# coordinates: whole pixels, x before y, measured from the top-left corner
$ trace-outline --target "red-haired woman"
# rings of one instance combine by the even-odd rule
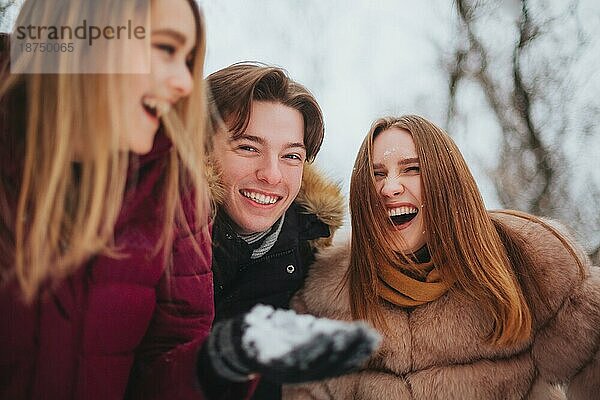
[[[556,224],[524,213],[507,211],[487,212],[477,186],[459,150],[446,132],[422,117],[408,115],[379,119],[373,124],[358,153],[351,181],[350,202],[352,225],[351,240],[325,252],[312,267],[306,285],[293,302],[296,309],[322,316],[349,320],[367,319],[380,329],[384,337],[381,348],[370,360],[366,368],[354,374],[313,384],[287,387],[285,399],[587,399],[596,398],[600,390],[600,272]]]

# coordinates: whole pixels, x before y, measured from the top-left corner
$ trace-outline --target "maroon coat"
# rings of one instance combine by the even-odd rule
[[[196,356],[210,329],[214,313],[210,234],[208,227],[192,227],[195,237],[177,232],[169,260],[169,273],[165,274],[164,252],[153,251],[161,229],[159,218],[162,203],[156,193],[158,181],[163,173],[171,144],[164,135],[158,134],[152,153],[140,158],[130,175],[131,188],[127,193],[115,230],[115,239],[125,257],[119,259],[97,256],[64,281],[54,291],[47,291],[29,307],[22,303],[14,282],[0,287],[0,399],[121,399],[125,397],[189,399],[203,399],[196,376]],[[14,105],[14,101],[7,107],[0,108],[0,185],[0,208],[16,201],[20,166],[22,159],[22,131],[11,129],[17,116],[6,112]],[[5,213],[0,213],[0,252],[5,260],[0,260],[0,267],[15,256],[5,251],[11,247],[6,238],[12,224]],[[229,398],[240,399],[246,396],[248,385],[232,386]],[[192,211],[189,200],[184,207],[189,217]],[[199,244],[201,255],[194,251],[193,240]]]

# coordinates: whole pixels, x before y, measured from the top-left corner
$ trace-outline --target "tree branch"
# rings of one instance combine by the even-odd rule
[[[548,193],[553,183],[554,175],[554,171],[550,163],[551,154],[545,147],[541,139],[532,117],[531,94],[523,82],[523,74],[521,68],[521,56],[523,51],[532,41],[537,35],[537,30],[530,21],[527,0],[523,0],[521,18],[519,26],[519,41],[513,52],[514,104],[517,116],[521,118],[526,128],[524,133],[527,147],[533,154],[536,160],[535,167],[536,171],[536,175],[542,174],[541,182],[542,188],[533,199],[530,200],[530,211],[538,215],[545,208],[543,203],[547,201]]]

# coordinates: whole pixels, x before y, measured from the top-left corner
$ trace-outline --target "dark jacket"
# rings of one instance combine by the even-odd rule
[[[310,165],[304,169],[302,188],[297,198],[286,212],[282,229],[275,244],[266,254],[255,260],[250,259],[252,248],[236,235],[228,222],[228,218],[219,213],[215,221],[213,232],[213,267],[215,296],[216,320],[228,318],[250,310],[253,306],[260,303],[288,309],[291,297],[302,287],[309,266],[314,260],[315,253],[320,249],[329,245],[334,232],[342,225],[344,210],[344,201],[338,186],[329,182],[317,173]],[[253,398],[263,400],[280,398],[280,386],[274,386],[261,382]]]
[[[155,191],[166,167],[171,144],[164,135],[158,133],[152,152],[140,158],[131,176],[136,178],[134,186],[132,180],[114,230],[116,243],[124,257],[117,259],[104,256],[96,256],[59,284],[56,289],[46,291],[30,306],[23,304],[14,280],[0,285],[0,399],[122,399],[126,396],[148,399],[204,399],[196,373],[197,352],[208,335],[214,314],[210,235],[206,225],[202,228],[192,226],[193,236],[177,228],[173,247],[155,253],[155,246],[162,227],[157,218],[163,203]],[[24,98],[18,99],[22,107],[15,107],[15,98],[4,97],[3,103],[12,107],[10,114],[0,107],[0,200],[0,242],[0,266],[11,268],[14,248],[10,238],[18,192],[24,140],[22,120]],[[247,392],[248,385],[231,385],[229,399],[243,399]],[[194,212],[188,199],[184,199],[184,210],[189,217]],[[165,274],[165,251],[170,254],[169,275]],[[193,248],[194,241],[199,245],[200,254]]]

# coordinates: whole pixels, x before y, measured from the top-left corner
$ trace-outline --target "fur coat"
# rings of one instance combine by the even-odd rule
[[[377,352],[360,372],[311,384],[286,386],[283,399],[428,399],[475,399],[479,400],[522,399],[600,399],[600,268],[591,266],[584,255],[585,277],[581,276],[574,259],[557,238],[541,225],[515,216],[499,215],[500,221],[526,238],[532,247],[536,274],[548,297],[549,310],[536,313],[532,338],[525,343],[510,347],[498,348],[486,343],[485,338],[491,327],[491,320],[478,304],[451,290],[439,299],[410,311],[391,305],[386,306],[384,314],[390,328]],[[349,242],[334,246],[322,253],[312,268],[304,288],[293,300],[293,307],[300,311],[337,319],[350,319],[348,294],[345,286],[340,293],[339,286],[349,262]]]

